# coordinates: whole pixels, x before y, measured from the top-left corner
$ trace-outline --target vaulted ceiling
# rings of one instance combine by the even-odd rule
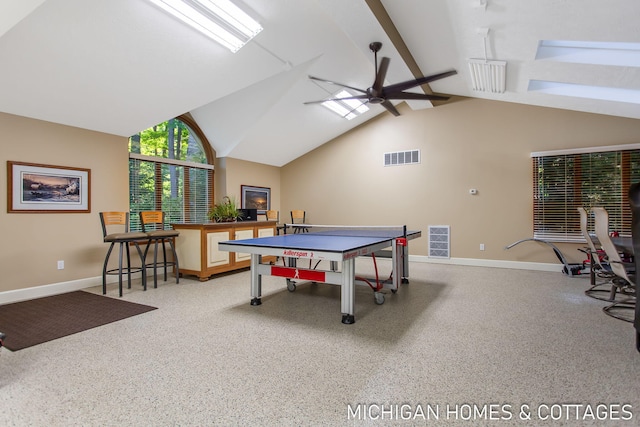
[[[391,84],[452,69],[459,73],[419,89],[453,96],[449,103],[461,97],[475,97],[640,119],[640,25],[640,2],[633,0],[541,0],[531,1],[483,0],[235,0],[261,23],[265,30],[236,53],[231,52],[158,9],[146,0],[0,0],[0,111],[126,137],[165,120],[189,111],[206,135],[219,157],[231,157],[280,167],[379,114],[389,114],[382,106],[372,104],[368,112],[349,122],[319,105],[303,104],[329,96],[338,87],[307,79],[309,74],[365,90],[373,83],[375,72],[374,57],[368,45],[377,40],[383,44],[378,56],[391,58],[386,84]],[[542,40],[632,43],[622,64],[539,55],[539,47]],[[506,90],[503,94],[473,91],[468,65],[469,58],[507,61]],[[542,81],[627,89],[630,97],[617,101],[553,94],[531,83]],[[412,109],[439,108],[429,101],[410,101]]]

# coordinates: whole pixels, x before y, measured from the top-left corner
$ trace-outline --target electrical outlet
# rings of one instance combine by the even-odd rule
[[[483,251],[485,250],[485,246],[484,243],[481,243],[480,246],[480,250]]]
[[[58,262],[57,260],[57,269],[59,270],[63,270],[64,268],[64,262],[63,260],[59,260]]]

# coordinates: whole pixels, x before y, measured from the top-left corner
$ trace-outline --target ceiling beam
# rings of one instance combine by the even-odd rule
[[[401,36],[395,25],[391,19],[383,5],[381,0],[364,0],[378,21],[414,77],[417,79],[425,76],[416,62]],[[426,94],[436,94],[427,83],[420,86]],[[446,103],[459,99],[459,97],[451,97],[449,101],[430,101],[434,106]]]

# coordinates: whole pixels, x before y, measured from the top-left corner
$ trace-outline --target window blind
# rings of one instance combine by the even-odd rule
[[[163,162],[162,157],[155,160],[144,160],[132,157],[129,161],[129,175],[131,222],[130,226],[131,230],[141,230],[138,213],[145,210],[164,210],[167,223],[194,223],[207,221],[207,213],[211,203],[210,199],[213,170],[207,165],[200,167],[193,165],[189,166]]]
[[[583,206],[588,210],[595,206],[602,206],[609,212],[610,231],[616,231],[623,236],[631,236],[631,215],[628,199],[628,189],[631,184],[640,180],[640,149],[596,152],[586,152],[571,154],[547,154],[533,158],[534,229],[534,237],[550,241],[569,242],[584,242],[580,228],[580,218],[576,207]],[[592,217],[588,228],[592,229]]]

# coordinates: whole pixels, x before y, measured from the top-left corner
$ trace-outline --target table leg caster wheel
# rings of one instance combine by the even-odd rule
[[[374,292],[374,298],[375,302],[377,305],[381,305],[384,303],[385,299],[385,297],[383,293],[379,292]]]
[[[296,289],[296,284],[294,281],[288,280],[287,281],[287,288],[289,292],[294,292]]]
[[[401,281],[402,284],[407,284],[409,283],[409,279],[407,278],[402,278]]]
[[[253,298],[251,301],[251,305],[254,306],[262,305],[261,304],[261,299],[259,298]]]
[[[354,315],[344,314],[342,317],[342,323],[345,324],[351,324],[355,323],[355,319]]]
[[[391,291],[394,295],[395,294],[397,293],[397,289],[391,289]]]

